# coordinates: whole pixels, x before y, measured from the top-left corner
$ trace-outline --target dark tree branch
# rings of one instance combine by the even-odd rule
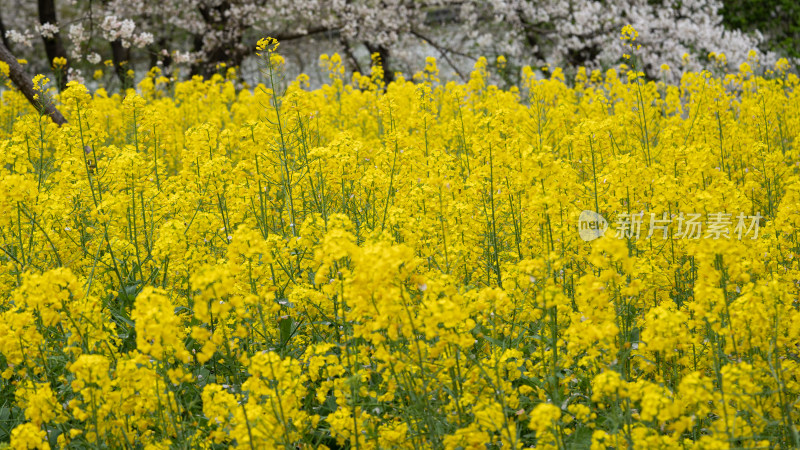
[[[192,46],[193,52],[204,52],[207,58],[202,62],[192,63],[190,75],[202,75],[207,77],[216,73],[216,65],[223,62],[230,66],[240,66],[243,60],[255,52],[255,45],[241,46],[244,36],[241,30],[230,30],[230,36],[224,47],[207,48],[202,34],[193,35]],[[263,36],[270,36],[281,42],[285,42],[304,38],[319,34],[332,33],[331,38],[337,37],[339,28],[314,27],[302,32],[278,33],[262,33]],[[228,26],[226,21],[216,20],[208,8],[200,8],[201,15],[208,26],[213,29],[224,29]]]
[[[423,40],[427,43],[436,48],[440,51],[462,57],[468,59],[472,61],[477,61],[478,58],[472,55],[438,44],[427,36],[416,30],[411,30],[410,33],[416,37]]]
[[[475,61],[477,59],[472,56],[443,46],[439,44],[418,32],[412,29],[411,34],[419,38],[436,49],[441,54],[443,58],[462,80],[467,82],[468,78],[458,68],[448,55],[450,53]]]
[[[0,44],[0,60],[6,63],[9,67],[9,76],[14,85],[17,87],[40,114],[49,116],[56,124],[60,126],[68,122],[53,104],[42,99],[40,100],[36,98],[37,92],[34,90],[32,78],[24,71],[22,67],[17,61],[16,57],[7,49],[5,45]]]
[[[292,33],[278,34],[271,36],[280,41],[289,41],[303,38],[308,37],[314,35],[326,33],[334,33],[338,34],[339,28],[315,27],[300,33]]]
[[[345,55],[353,66],[353,70],[357,71],[363,75],[364,73],[357,59],[354,54],[350,45],[348,41],[342,37],[340,37],[340,43],[343,47]]]

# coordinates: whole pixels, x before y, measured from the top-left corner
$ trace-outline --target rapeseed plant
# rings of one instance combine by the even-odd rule
[[[34,112],[17,91],[4,91],[0,108],[0,354],[0,439],[15,448],[223,448],[511,448],[798,447],[800,413],[799,246],[800,158],[795,142],[800,133],[799,80],[784,60],[769,71],[754,58],[732,75],[686,72],[678,85],[646,79],[637,67],[636,30],[625,27],[626,65],[567,78],[561,69],[550,68],[545,79],[526,67],[522,86],[498,89],[492,65],[480,58],[467,83],[440,83],[435,58],[410,80],[399,77],[387,85],[377,56],[369,73],[347,78],[339,55],[320,58],[329,83],[309,90],[307,76],[285,81],[277,40],[258,41],[264,84],[238,90],[233,72],[179,82],[152,70],[136,88],[113,94],[71,82],[59,94],[37,77],[40,99],[57,103],[69,122],[59,127]],[[608,230],[584,241],[579,224],[584,210],[607,220]]]

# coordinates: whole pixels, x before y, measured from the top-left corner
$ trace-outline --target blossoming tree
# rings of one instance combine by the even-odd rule
[[[281,41],[322,39],[336,46],[345,56],[350,71],[369,65],[369,54],[379,52],[389,79],[395,70],[412,70],[422,51],[440,56],[456,75],[466,73],[476,57],[504,55],[517,64],[550,64],[602,68],[619,62],[622,46],[616,36],[621,27],[630,23],[640,32],[642,70],[652,77],[658,76],[663,63],[680,70],[694,70],[721,62],[718,58],[708,59],[709,52],[727,55],[723,62],[734,67],[747,60],[751,50],[763,47],[764,37],[756,30],[748,34],[724,27],[720,0],[657,1],[537,0],[199,0],[40,0],[36,3],[0,0],[0,27],[5,45],[20,55],[28,56],[37,71],[48,70],[54,58],[64,58],[62,83],[107,60],[124,84],[132,62],[143,65],[187,65],[191,74],[212,75],[220,64],[239,67],[252,53],[253,41],[268,34]],[[763,62],[775,62],[771,53],[756,53]]]

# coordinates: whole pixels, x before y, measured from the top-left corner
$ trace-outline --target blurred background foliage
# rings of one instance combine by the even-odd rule
[[[465,80],[478,57],[506,59],[500,71],[504,85],[518,84],[522,66],[563,67],[570,76],[580,67],[603,70],[623,62],[619,30],[629,23],[640,32],[637,60],[648,77],[676,81],[684,72],[706,69],[737,71],[742,62],[752,62],[754,49],[760,67],[771,68],[781,56],[794,60],[799,56],[800,2],[787,0],[327,0],[11,0],[0,0],[0,33],[3,45],[28,64],[29,73],[51,73],[62,87],[72,78],[91,86],[131,87],[154,66],[167,76],[182,80],[194,75],[227,74],[232,67],[238,80],[250,84],[259,81],[253,46],[260,37],[271,36],[282,42],[289,77],[307,72],[313,86],[325,82],[317,61],[321,53],[340,53],[347,73],[368,71],[373,53],[379,55],[390,81],[396,72],[408,77],[419,71],[426,55],[440,59],[443,80]],[[671,70],[663,74],[662,65],[667,64]]]

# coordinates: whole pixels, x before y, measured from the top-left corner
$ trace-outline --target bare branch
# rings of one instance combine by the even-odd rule
[[[6,63],[9,67],[9,76],[14,85],[17,87],[40,114],[49,116],[56,124],[60,126],[68,122],[56,107],[49,102],[42,102],[36,99],[37,92],[34,89],[32,79],[23,69],[16,59],[6,47],[0,42],[0,60]]]
[[[473,56],[445,47],[437,43],[415,30],[411,30],[411,34],[419,38],[439,51],[443,58],[464,82],[468,79],[458,68],[448,55],[449,53],[466,58],[473,61],[477,60]]]

